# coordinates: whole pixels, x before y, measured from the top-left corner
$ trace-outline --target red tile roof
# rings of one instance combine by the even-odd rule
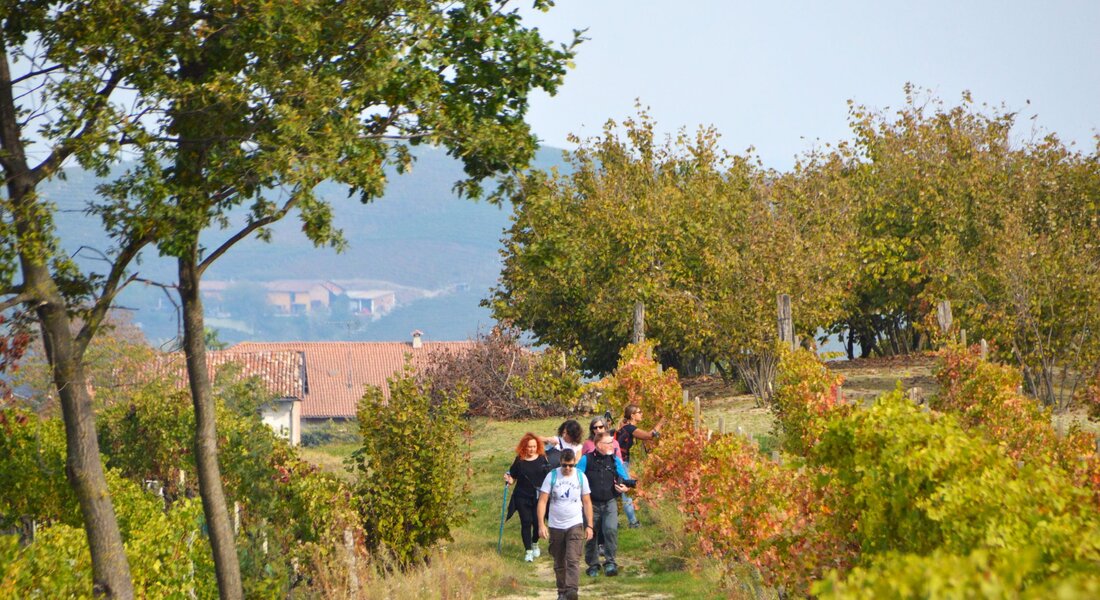
[[[307,384],[307,392],[302,404],[302,418],[349,418],[355,416],[358,402],[364,393],[366,384],[381,387],[385,398],[390,397],[386,379],[400,371],[404,364],[406,355],[412,355],[412,365],[418,369],[423,367],[434,352],[457,352],[471,347],[476,343],[471,341],[449,342],[426,342],[415,350],[409,342],[243,342],[232,347],[228,352],[255,352],[294,351],[304,354]]]
[[[231,363],[241,366],[240,376],[245,377],[257,376],[269,391],[281,398],[296,398],[304,400],[308,392],[304,356],[300,352],[289,350],[240,351],[236,350],[213,351],[207,350],[206,355],[208,372],[212,380],[216,377],[217,373]],[[154,367],[155,371],[165,375],[182,388],[187,385],[187,379],[185,359],[183,353],[173,353],[159,356]]]

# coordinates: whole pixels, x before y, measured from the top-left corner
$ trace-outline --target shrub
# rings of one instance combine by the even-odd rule
[[[804,457],[820,437],[829,418],[849,413],[852,408],[838,402],[838,392],[844,377],[830,372],[813,352],[802,349],[794,350],[779,344],[777,351],[780,359],[776,379],[776,388],[772,403],[782,447],[785,451]]]
[[[495,327],[489,334],[480,334],[473,347],[458,352],[438,351],[431,355],[429,365],[423,370],[422,383],[438,398],[467,389],[469,415],[506,419],[527,418],[560,414],[572,409],[583,391],[576,359],[564,352],[551,348],[537,354],[519,344],[519,333],[512,329]]]
[[[1019,390],[1022,379],[1018,369],[981,360],[975,351],[958,347],[949,347],[941,352],[941,363],[936,372],[941,388],[941,393],[930,400],[930,407],[956,415],[961,425],[982,435],[987,439],[1003,447],[1010,457],[1030,464],[1037,463],[1056,465],[1071,474],[1075,483],[1091,488],[1094,492],[1093,502],[1100,508],[1100,457],[1096,453],[1096,436],[1074,428],[1062,437],[1053,428],[1049,417],[1035,400],[1023,395]]]
[[[423,380],[418,380],[411,366],[407,364],[404,373],[389,380],[390,400],[386,402],[380,389],[370,386],[359,404],[357,416],[363,445],[350,459],[356,474],[356,500],[365,533],[365,543],[371,551],[392,555],[398,564],[404,566],[423,556],[424,550],[441,540],[450,540],[452,529],[460,526],[468,518],[469,472],[468,462],[469,432],[462,417],[467,410],[466,391],[431,393]]]
[[[659,440],[647,443],[649,450],[643,466],[642,477],[646,485],[638,494],[643,497],[647,495],[660,496],[665,488],[680,494],[692,485],[683,479],[694,476],[688,462],[695,455],[702,442],[702,433],[694,430],[693,409],[683,403],[682,392],[677,373],[674,369],[663,370],[653,356],[654,344],[648,341],[624,347],[616,371],[595,385],[601,395],[602,409],[609,409],[615,414],[622,414],[627,404],[639,405],[650,424],[664,422]]]

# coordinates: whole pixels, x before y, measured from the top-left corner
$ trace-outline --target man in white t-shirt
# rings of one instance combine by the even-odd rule
[[[549,550],[553,558],[559,600],[577,600],[581,558],[584,544],[593,537],[593,511],[590,497],[591,491],[586,476],[575,468],[578,458],[572,449],[568,448],[561,452],[560,467],[547,474],[541,486],[537,509],[540,536],[549,539]],[[549,506],[549,525],[545,520]]]

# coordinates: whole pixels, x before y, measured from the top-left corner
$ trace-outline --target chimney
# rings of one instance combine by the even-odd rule
[[[422,347],[422,337],[423,333],[419,330],[414,330],[412,333],[412,346],[415,350]]]

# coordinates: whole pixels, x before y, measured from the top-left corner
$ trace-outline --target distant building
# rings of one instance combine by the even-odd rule
[[[266,297],[267,303],[275,308],[279,314],[290,315],[309,314],[319,309],[327,309],[331,307],[334,297],[344,295],[345,290],[339,286],[329,281],[307,280],[277,280],[260,284],[267,290]]]
[[[209,376],[212,382],[227,368],[239,369],[237,376],[241,378],[256,377],[275,398],[261,408],[261,417],[264,423],[293,445],[300,444],[302,410],[303,402],[309,390],[304,354],[290,350],[268,351],[239,351],[235,350],[213,351],[207,350],[206,355]],[[188,388],[185,358],[181,352],[161,355],[154,367],[155,372],[167,377],[180,388]]]
[[[226,295],[234,285],[252,285],[263,291],[265,304],[273,308],[276,315],[308,315],[321,310],[332,310],[342,303],[354,314],[375,319],[388,313],[396,307],[396,291],[383,289],[352,289],[327,280],[277,280],[256,283],[204,280],[200,286],[203,299],[211,313],[218,317],[225,318],[235,316],[225,305]]]
[[[355,314],[377,318],[386,314],[393,310],[396,304],[396,297],[395,292],[388,290],[350,290],[346,292],[351,311]]]
[[[402,370],[407,355],[411,357],[413,368],[423,368],[434,352],[459,352],[474,346],[476,342],[468,341],[433,342],[423,340],[418,334],[411,342],[243,342],[232,347],[228,352],[246,353],[265,352],[298,352],[304,357],[306,376],[309,385],[302,404],[302,419],[341,419],[354,418],[359,401],[364,394],[367,385],[380,387],[385,398],[389,397],[387,379]]]

